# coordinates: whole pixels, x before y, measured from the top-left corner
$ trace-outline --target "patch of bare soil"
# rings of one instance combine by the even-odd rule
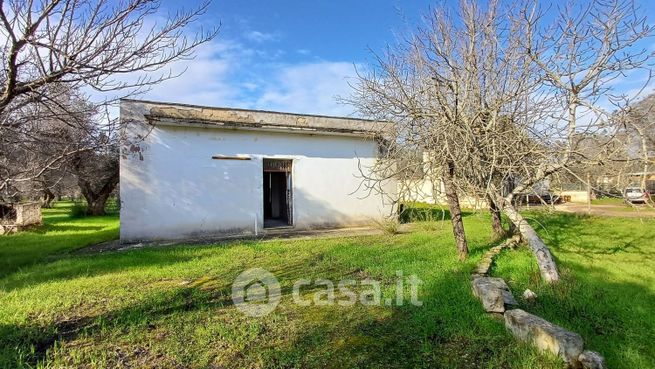
[[[590,212],[586,204],[568,203],[554,206],[556,210],[565,212],[587,214],[598,216],[623,217],[638,218],[655,218],[655,209],[652,208],[646,205],[637,205],[630,207],[627,205],[592,205]]]
[[[106,252],[118,251],[148,247],[161,247],[198,244],[199,245],[206,245],[219,242],[226,242],[245,239],[267,240],[272,239],[303,239],[326,238],[335,238],[374,235],[382,234],[383,231],[375,227],[354,227],[350,228],[327,229],[305,230],[299,231],[289,228],[269,229],[266,234],[258,237],[252,237],[242,236],[192,240],[154,243],[155,242],[130,244],[122,244],[117,240],[110,241],[88,246],[77,250],[73,253],[80,254],[94,254]],[[399,228],[399,233],[409,232],[410,225],[404,224]]]

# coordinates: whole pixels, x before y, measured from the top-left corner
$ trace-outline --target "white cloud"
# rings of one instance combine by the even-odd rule
[[[181,76],[158,84],[145,93],[137,97],[148,100],[185,103],[200,105],[282,111],[312,114],[339,115],[351,115],[354,108],[336,102],[336,96],[347,96],[351,93],[348,81],[355,76],[355,67],[352,63],[339,61],[301,61],[281,64],[279,60],[284,50],[266,50],[250,47],[245,43],[220,37],[195,49],[195,58],[188,60],[180,60],[172,63],[159,73],[168,73],[169,69],[174,74],[184,72]],[[143,73],[120,76],[122,80],[133,81],[146,75]]]
[[[219,40],[203,45],[197,49],[195,59],[178,61],[171,65],[171,70],[175,73],[184,72],[182,76],[164,82],[156,86],[143,97],[148,99],[210,105],[224,105],[237,98],[239,92],[230,87],[229,79],[231,75],[236,72],[239,64],[235,60],[248,57],[250,51],[241,47],[241,45],[227,41]]]
[[[312,114],[343,115],[351,115],[353,111],[352,107],[336,102],[336,96],[346,96],[350,94],[349,80],[355,77],[355,67],[352,63],[342,62],[325,62],[307,63],[284,66],[277,70],[264,89],[256,104],[257,108]]]
[[[352,63],[327,61],[290,64],[262,64],[261,55],[256,51],[246,48],[242,44],[226,41],[216,41],[199,48],[195,60],[181,61],[172,65],[172,71],[186,70],[182,76],[156,86],[142,97],[146,99],[214,106],[234,107],[313,114],[340,115],[352,115],[353,108],[336,102],[336,96],[346,96],[350,94],[350,87],[347,82],[355,76],[355,68]],[[260,69],[255,70],[254,64],[260,64]]]
[[[254,42],[276,41],[279,39],[279,35],[272,33],[268,33],[252,30],[245,33],[244,36],[247,39]]]
[[[347,96],[351,93],[347,80],[355,76],[355,67],[351,62],[337,61],[308,61],[306,56],[312,55],[311,50],[302,48],[286,50],[279,48],[264,47],[261,43],[279,41],[282,35],[278,32],[269,33],[255,30],[246,21],[241,21],[239,38],[229,38],[219,33],[218,38],[197,47],[194,59],[176,61],[154,73],[134,73],[116,76],[118,80],[129,83],[149,75],[153,78],[169,72],[182,75],[154,86],[136,98],[149,100],[184,103],[200,105],[284,111],[311,114],[340,115],[350,115],[354,108],[336,102],[336,96]],[[146,20],[145,32],[166,19],[153,15]],[[89,91],[93,98],[99,100],[108,95],[93,91]]]
[[[146,71],[115,75],[113,79],[127,84],[134,83],[140,79],[150,78],[156,80],[161,76],[172,75],[178,77],[166,80],[154,86],[149,86],[147,91],[136,96],[129,93],[134,89],[105,93],[89,89],[85,89],[94,101],[99,101],[129,95],[134,98],[150,100],[187,103],[191,104],[229,106],[240,102],[241,89],[232,82],[241,69],[252,58],[261,56],[254,50],[246,47],[241,43],[220,36],[195,48],[193,57],[173,62],[156,71]],[[157,16],[153,16],[145,20],[144,33],[153,28],[157,28],[157,23],[163,20]],[[189,30],[187,36],[192,39],[195,35]],[[138,34],[137,37],[144,38],[144,34]]]

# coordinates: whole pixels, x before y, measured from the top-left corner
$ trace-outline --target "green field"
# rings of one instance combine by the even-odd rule
[[[472,255],[466,263],[458,263],[448,220],[416,223],[406,234],[303,240],[238,241],[206,246],[180,246],[84,255],[65,253],[94,242],[117,237],[117,217],[69,219],[63,207],[46,211],[46,226],[33,232],[0,238],[3,271],[0,280],[0,367],[24,367],[281,368],[308,367],[324,368],[387,367],[506,368],[563,368],[562,361],[514,341],[500,322],[486,315],[470,291],[469,275],[477,260],[493,244],[487,217],[468,213],[464,218]],[[503,252],[494,273],[508,278],[517,291],[528,286],[540,295],[537,304],[521,306],[581,333],[590,348],[604,353],[611,368],[647,368],[655,361],[653,348],[654,282],[652,256],[655,251],[654,224],[615,218],[608,220],[561,215],[534,214],[534,221],[547,226],[540,231],[552,246],[561,266],[564,283],[554,288],[542,285],[530,256],[525,250]],[[414,274],[423,281],[418,294],[424,306],[300,306],[293,303],[289,290],[298,278],[356,279],[372,278],[381,281],[383,300],[394,295],[397,269],[407,276]],[[246,317],[231,304],[231,284],[238,274],[249,267],[262,267],[276,275],[283,290],[282,302],[272,314],[259,318]],[[316,290],[304,292],[310,297]]]
[[[627,205],[624,199],[619,197],[604,197],[602,198],[592,199],[591,202],[592,205],[610,205],[623,206],[627,206]]]
[[[118,238],[119,227],[117,214],[104,216],[75,219],[70,217],[72,202],[56,203],[52,209],[44,209],[43,225],[30,230],[6,236],[0,236],[0,277],[16,271],[32,264],[42,262],[46,259],[55,258],[64,253],[89,245]]]
[[[655,368],[655,310],[655,219],[603,218],[560,214],[556,216],[536,217],[543,228],[540,233],[557,257],[562,276],[561,284],[553,287],[540,282],[538,269],[531,254],[525,249],[515,252],[505,252],[498,258],[494,275],[505,278],[512,290],[519,294],[528,287],[540,297],[535,305],[527,305],[528,310],[555,323],[566,327],[582,335],[588,348],[601,352],[605,356],[610,368]]]
[[[591,205],[595,210],[617,212],[626,212],[639,214],[640,213],[647,214],[655,212],[655,208],[653,208],[652,204],[646,204],[640,203],[632,204],[628,203],[621,198],[605,197],[606,198],[595,199],[591,201]]]

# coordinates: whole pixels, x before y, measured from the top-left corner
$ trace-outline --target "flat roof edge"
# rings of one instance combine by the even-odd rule
[[[138,107],[135,111],[151,124],[165,124],[183,126],[195,126],[240,129],[273,129],[281,131],[285,130],[294,132],[303,131],[316,133],[334,133],[371,136],[376,135],[382,135],[388,130],[389,122],[385,122],[365,119],[276,112],[203,106],[186,104],[168,103],[129,99],[121,99],[121,108],[129,106]]]
[[[121,98],[120,101],[151,104],[158,105],[175,106],[202,109],[207,109],[227,111],[232,111],[260,113],[264,113],[296,116],[301,117],[310,117],[345,120],[351,120],[367,122],[390,124],[389,122],[366,118],[317,114],[309,114],[292,112],[258,109],[251,109],[203,105],[184,103],[165,101],[148,100],[144,99]]]
[[[147,115],[148,122],[153,125],[158,125],[178,127],[190,127],[212,129],[221,129],[259,131],[283,133],[293,133],[315,135],[331,135],[363,137],[376,137],[383,132],[320,127],[306,126],[293,126],[277,124],[255,123],[244,123],[224,121],[178,118],[160,117]]]

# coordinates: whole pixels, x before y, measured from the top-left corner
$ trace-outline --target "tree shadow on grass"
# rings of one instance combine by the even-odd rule
[[[79,231],[77,232],[99,231],[108,227],[100,225],[86,225],[64,224],[46,224],[45,226],[35,230],[34,229],[34,233],[43,234],[50,232],[68,232],[72,231],[74,232]]]
[[[292,283],[301,278],[321,277],[337,281],[342,278],[362,279],[370,276],[360,269],[324,261],[322,253],[318,253],[292,262],[261,266],[275,274],[282,284],[283,304],[269,317],[246,319],[243,324],[258,324],[265,327],[228,361],[216,363],[220,367],[246,367],[258,363],[267,367],[433,367],[468,368],[494,365],[498,367],[524,367],[534,358],[532,349],[517,344],[505,331],[502,323],[486,316],[480,305],[471,295],[468,270],[441,273],[424,282],[420,296],[423,306],[410,305],[369,307],[358,304],[352,307],[328,306],[301,307],[291,303]],[[153,326],[175,320],[189,322],[179,316],[186,316],[201,327],[203,323],[200,313],[206,310],[208,315],[227,314],[228,318],[242,317],[232,310],[231,281],[246,265],[236,265],[215,275],[197,279],[185,285],[151,293],[138,303],[99,313],[69,317],[45,324],[32,321],[21,324],[0,324],[0,359],[9,360],[1,365],[10,366],[47,364],[58,349],[78,340],[87,338],[95,342],[90,350],[78,354],[94,356],[129,342],[131,352],[153,356],[137,358],[156,366],[162,356],[139,346],[152,339]],[[192,349],[206,352],[221,350],[220,336]],[[112,332],[138,337],[119,343],[114,341],[110,344],[103,340],[112,340]],[[304,293],[312,294],[320,288],[310,286]],[[174,358],[183,367],[185,360],[195,360],[188,357],[184,359]],[[175,335],[175,325],[163,327]],[[59,353],[61,360],[69,360],[65,351]],[[393,286],[393,281],[385,281],[386,287]],[[548,358],[541,358],[539,362],[550,362]],[[167,340],[179,338],[163,337]]]
[[[147,299],[142,303],[95,315],[79,316],[71,319],[59,320],[47,325],[32,323],[18,325],[6,324],[0,324],[0,366],[5,367],[37,366],[45,362],[50,351],[58,345],[68,341],[73,341],[82,336],[88,336],[92,337],[104,330],[119,327],[124,330],[141,327],[145,329],[149,322],[170,315],[182,312],[188,312],[204,308],[225,306],[230,303],[228,286],[210,293],[203,291],[198,287],[180,287],[175,289],[159,293]]]
[[[655,350],[651,344],[655,339],[655,295],[649,289],[651,281],[646,281],[642,283],[613,281],[607,274],[606,269],[566,260],[560,264],[563,268],[562,281],[556,286],[547,286],[541,283],[529,287],[535,289],[539,297],[536,303],[527,305],[524,309],[580,334],[584,340],[586,349],[600,352],[605,358],[609,367],[630,369],[648,367],[655,362]]]
[[[0,324],[0,367],[36,366],[47,361],[52,350],[66,342],[70,342],[82,337],[95,337],[108,330],[147,330],[152,322],[163,321],[181,314],[189,314],[212,308],[216,314],[221,314],[221,310],[233,305],[232,296],[232,282],[244,266],[238,266],[214,275],[199,278],[167,290],[152,292],[139,303],[128,305],[118,309],[70,317],[70,312],[61,312],[65,317],[46,324],[29,320],[23,324]],[[288,283],[283,283],[281,290],[286,299],[290,300],[294,284],[290,282],[307,276],[307,265],[312,263],[314,257],[303,259],[293,264],[266,268],[278,278]],[[327,265],[319,270],[314,271],[331,278],[342,275],[335,265]],[[171,260],[156,259],[148,262],[166,266]],[[176,262],[187,261],[175,256]]]
[[[96,230],[92,232],[83,232],[73,235],[63,232],[59,233],[55,232],[44,235],[31,233],[20,234],[12,236],[14,238],[7,239],[5,245],[0,244],[0,278],[4,278],[21,270],[25,270],[37,265],[49,264],[59,260],[63,257],[67,257],[68,252],[74,250],[96,243],[117,238],[118,231],[117,227],[108,228],[104,226],[104,229]],[[73,236],[75,240],[70,240]]]
[[[106,255],[76,256],[68,256],[64,259],[59,259],[44,265],[40,265],[36,268],[27,269],[23,272],[11,274],[4,277],[0,283],[0,288],[7,292],[26,287],[32,288],[43,283],[69,280],[81,277],[95,277],[120,271],[127,272],[132,269],[137,269],[152,266],[159,266],[163,267],[186,262],[194,258],[192,255],[184,256],[177,253],[165,252],[144,252],[135,251]]]
[[[557,257],[562,279],[557,285],[547,285],[541,281],[536,264],[528,254],[500,256],[499,262],[504,274],[497,275],[507,279],[515,293],[530,287],[539,296],[535,303],[526,305],[523,309],[580,334],[584,338],[586,348],[599,352],[606,358],[609,368],[632,368],[651,367],[655,360],[655,350],[651,344],[655,339],[655,295],[652,287],[655,282],[652,265],[655,254],[653,231],[629,219],[603,218],[581,215],[556,213],[558,214],[533,214],[536,221],[547,229],[536,228]],[[502,265],[506,257],[514,257],[521,261]]]
[[[502,323],[485,315],[479,303],[471,296],[467,273],[445,275],[441,280],[429,282],[422,297],[423,306],[408,305],[392,307],[312,307],[325,323],[305,329],[289,342],[280,347],[268,348],[259,354],[266,364],[273,367],[361,368],[473,368],[489,366],[502,367],[520,367],[529,360],[522,353],[533,353],[532,349],[515,342],[505,330]],[[561,365],[551,358],[544,358],[545,362],[554,361],[553,369]]]
[[[308,317],[298,330],[271,337],[266,329],[234,357],[234,362],[220,364],[237,367],[259,362],[266,366],[289,367],[437,367],[467,368],[484,366],[509,367],[528,367],[532,350],[519,345],[506,333],[502,324],[487,317],[470,292],[469,268],[456,268],[454,272],[440,273],[422,287],[423,306],[381,307],[290,307],[291,311],[279,306],[276,315],[288,314],[280,320],[291,322],[300,315]],[[12,367],[20,360],[32,365],[50,360],[49,353],[63,344],[87,337],[94,341],[92,352],[102,351],[106,332],[135,332],[147,335],[150,323],[176,319],[182,313],[196,319],[193,314],[208,308],[214,314],[224,314],[231,305],[231,282],[239,271],[235,269],[216,276],[195,280],[186,285],[148,295],[139,303],[112,310],[46,323],[5,324],[0,326],[0,358],[8,358]],[[188,261],[176,253],[153,249],[109,255],[86,257],[83,263],[63,261],[49,274],[32,273],[17,275],[12,288],[55,280],[64,280],[76,276],[97,276],[126,268],[139,268],[151,265],[165,266]],[[365,278],[367,274],[355,266],[344,268],[331,260],[323,265],[320,253],[295,262],[265,267],[282,281],[283,299],[290,300],[292,281],[317,275],[335,280],[345,277]],[[316,320],[302,308],[326,312],[330,321]],[[206,350],[218,350],[218,342],[208,342]],[[266,326],[270,320],[262,318],[256,321]],[[475,252],[484,252],[486,247],[476,247]],[[538,362],[549,362],[546,357]],[[307,270],[317,265],[318,269]],[[160,255],[161,259],[151,257]]]
[[[569,242],[573,236],[576,236],[577,231],[582,229],[584,220],[589,216],[579,214],[561,213],[554,214],[535,212],[529,212],[524,215],[535,229],[539,233],[548,240],[548,245],[557,248],[562,246],[565,242]]]
[[[549,214],[538,214],[532,214],[532,221],[548,246],[552,248],[556,253],[565,254],[570,253],[583,256],[590,259],[623,253],[638,254],[646,258],[652,259],[654,255],[644,249],[641,245],[652,242],[651,235],[641,232],[626,232],[621,229],[615,229],[608,225],[608,227],[594,228],[592,222],[595,218],[587,215],[563,213]],[[623,220],[630,223],[634,220]],[[613,232],[624,232],[617,235]],[[620,221],[615,219],[614,222]]]

